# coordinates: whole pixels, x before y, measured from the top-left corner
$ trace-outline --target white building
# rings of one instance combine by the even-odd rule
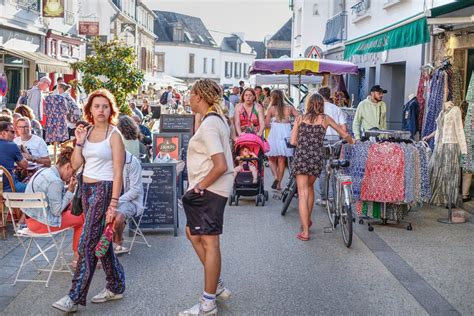
[[[298,42],[304,43],[302,47],[309,43],[304,34],[318,33],[318,37],[324,50],[324,58],[340,60],[349,60],[359,66],[359,74],[348,76],[346,84],[355,104],[367,96],[372,85],[379,84],[389,92],[383,97],[388,106],[388,118],[389,128],[400,130],[401,126],[403,105],[411,93],[416,93],[420,74],[420,68],[430,57],[429,43],[430,39],[430,31],[426,22],[425,11],[432,5],[436,6],[450,1],[388,0],[358,0],[295,1],[294,6],[295,26],[296,30],[293,47],[296,47]],[[315,8],[320,8],[319,14],[328,17],[325,21],[319,21],[317,26],[309,13],[314,14]],[[297,35],[302,35],[301,39],[297,39]],[[316,40],[314,34],[312,38]]]
[[[227,86],[235,84],[248,78],[248,69],[257,54],[252,53],[252,48],[243,40],[241,35],[235,35],[224,38],[222,45],[218,46],[213,37],[199,18],[172,12],[154,11],[157,16],[154,30],[158,38],[155,48],[157,63],[156,72],[163,72],[169,75],[183,80],[189,85],[199,78],[209,78]]]

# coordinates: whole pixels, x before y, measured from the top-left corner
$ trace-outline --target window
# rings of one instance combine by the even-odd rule
[[[184,40],[184,32],[183,27],[179,24],[173,26],[173,41],[178,41],[183,42]]]
[[[225,77],[227,78],[231,78],[232,76],[232,67],[233,63],[231,62],[225,62]]]
[[[243,77],[245,78],[249,78],[249,65],[246,63],[244,63],[243,66]]]
[[[241,63],[235,62],[234,63],[234,78],[240,78],[241,76]]]
[[[189,73],[194,73],[195,56],[195,54],[189,54]]]
[[[319,8],[317,3],[316,2],[313,6],[313,14],[314,16],[318,16],[319,14]]]
[[[140,59],[141,65],[141,69],[146,71],[146,65],[147,55],[147,51],[146,47],[141,47],[141,54]]]
[[[164,72],[165,70],[165,53],[160,53],[156,55],[156,68],[157,72]]]
[[[203,73],[206,74],[207,72],[207,58],[203,58]]]
[[[211,73],[214,74],[215,74],[215,60],[216,59],[212,58],[211,63]]]

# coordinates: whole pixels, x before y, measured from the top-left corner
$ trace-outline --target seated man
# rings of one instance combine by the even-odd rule
[[[150,145],[152,142],[152,134],[150,130],[145,125],[141,124],[141,120],[140,119],[137,115],[133,115],[132,118],[137,124],[142,135],[141,142],[146,145]]]
[[[15,134],[12,122],[0,121],[0,165],[6,168],[12,176],[16,192],[25,192],[26,184],[19,181],[13,172],[15,167],[15,162],[19,168],[25,169],[28,167],[28,163],[21,153],[17,145],[13,141]],[[4,174],[3,183],[3,191],[7,192],[11,192],[12,190],[8,181]]]
[[[123,193],[119,198],[117,209],[117,214],[115,218],[114,250],[116,254],[124,253],[129,251],[126,247],[122,246],[123,238],[123,232],[126,224],[126,220],[131,218],[133,216],[137,216],[141,215],[144,209],[143,204],[142,168],[138,159],[128,152],[126,151],[123,174]]]
[[[47,145],[44,140],[40,137],[32,134],[32,130],[30,121],[27,117],[22,117],[17,120],[16,126],[17,132],[19,136],[14,139],[15,144],[19,146],[26,160],[35,163],[41,164],[47,167],[51,167],[51,161],[48,150]]]

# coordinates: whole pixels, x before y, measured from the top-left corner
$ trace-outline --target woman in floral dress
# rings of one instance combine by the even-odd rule
[[[298,193],[299,212],[302,228],[302,232],[297,235],[298,239],[305,241],[310,240],[309,229],[312,224],[311,215],[314,203],[314,184],[323,169],[325,160],[323,143],[327,127],[330,126],[336,130],[339,135],[352,144],[354,141],[351,136],[344,131],[331,117],[324,114],[324,98],[319,94],[314,92],[307,100],[305,114],[301,117],[297,118],[291,134],[291,143],[297,147],[294,154],[293,172],[296,177]]]

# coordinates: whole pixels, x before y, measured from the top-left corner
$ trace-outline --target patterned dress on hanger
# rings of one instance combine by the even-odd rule
[[[45,113],[46,117],[45,134],[45,142],[62,142],[68,139],[67,116],[68,110],[65,97],[58,95],[50,95],[45,98]]]

